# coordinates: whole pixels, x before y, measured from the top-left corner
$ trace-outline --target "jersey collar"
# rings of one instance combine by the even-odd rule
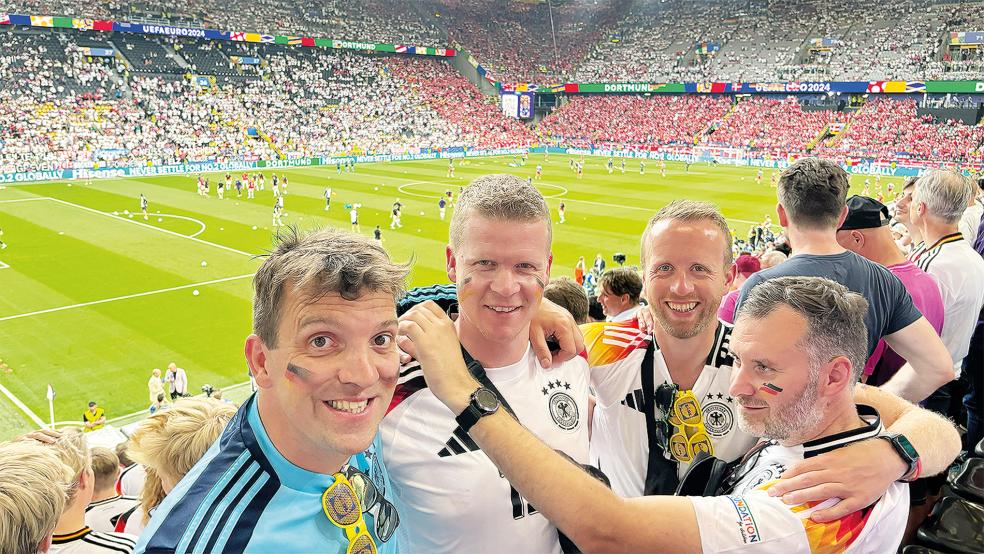
[[[858,414],[866,424],[861,427],[803,443],[803,457],[807,458],[819,455],[856,442],[879,436],[884,430],[878,412],[873,407],[858,404],[857,409]]]

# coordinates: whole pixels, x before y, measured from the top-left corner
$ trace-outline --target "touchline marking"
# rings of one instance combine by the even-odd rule
[[[33,201],[50,199],[47,197],[32,197],[30,198],[12,199],[4,200],[0,200],[0,203],[13,203]]]
[[[8,316],[0,317],[0,322],[32,316],[84,307],[122,300],[153,295],[196,287],[214,284],[253,277],[252,273],[207,281],[150,291],[87,302],[53,308]]]
[[[24,404],[23,402],[10,392],[7,388],[0,384],[0,393],[4,394],[8,399],[26,415],[36,424],[40,427],[47,427],[47,424]]]

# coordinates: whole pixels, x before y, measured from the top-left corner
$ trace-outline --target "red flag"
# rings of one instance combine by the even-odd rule
[[[314,38],[306,37],[302,37],[301,40],[301,44],[302,46],[311,47],[315,46],[315,42]]]
[[[105,20],[95,20],[93,23],[93,29],[99,31],[113,31],[113,21]]]

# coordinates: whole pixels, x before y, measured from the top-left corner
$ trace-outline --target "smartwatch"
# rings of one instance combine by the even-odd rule
[[[921,459],[918,453],[905,436],[900,434],[879,435],[878,438],[888,441],[899,456],[908,465],[908,470],[899,480],[905,482],[910,482],[915,480],[919,477],[922,468]]]
[[[500,401],[496,393],[490,389],[485,387],[480,387],[471,394],[469,403],[463,412],[456,417],[456,421],[464,432],[466,433],[483,417],[493,414],[499,409]]]

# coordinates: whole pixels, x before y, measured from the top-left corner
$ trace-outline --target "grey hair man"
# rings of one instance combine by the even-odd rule
[[[897,482],[871,503],[852,508],[828,524],[814,522],[817,507],[803,499],[783,498],[770,494],[787,467],[796,462],[809,463],[814,455],[885,435],[878,411],[855,403],[855,385],[867,354],[865,326],[866,300],[831,280],[813,277],[788,277],[766,282],[751,292],[748,309],[739,313],[732,347],[737,363],[730,393],[738,402],[740,424],[750,432],[765,433],[767,439],[730,472],[730,476],[712,484],[701,478],[700,490],[712,489],[711,496],[621,498],[568,463],[501,409],[491,410],[473,426],[470,435],[513,485],[584,551],[634,552],[639,551],[806,551],[828,549],[886,552],[897,549],[904,532],[909,506],[907,485]],[[419,348],[428,385],[453,414],[469,408],[471,395],[479,386],[453,346],[454,326],[432,303],[409,315],[416,325],[403,328]],[[959,452],[959,437],[954,426],[934,415],[939,426],[935,432],[945,436],[945,453],[926,472],[941,472]],[[890,411],[913,409],[910,404],[874,389]],[[838,507],[837,499],[823,505]]]
[[[260,390],[243,404],[216,442],[169,493],[151,517],[138,546],[139,551],[209,550],[278,551],[286,546],[297,551],[364,551],[373,543],[377,552],[394,552],[399,546],[399,515],[390,499],[393,489],[381,463],[377,429],[393,395],[399,367],[395,302],[403,295],[408,266],[395,264],[372,238],[329,229],[301,234],[292,228],[278,236],[278,243],[254,276],[253,333],[245,340],[246,361]]]
[[[885,268],[842,247],[837,241],[836,234],[848,213],[846,201],[849,184],[847,173],[834,162],[817,158],[804,158],[795,162],[783,172],[779,180],[777,210],[780,224],[784,227],[795,255],[778,266],[755,273],[742,287],[736,310],[739,314],[743,301],[756,286],[769,279],[784,276],[814,276],[825,277],[840,283],[869,300],[869,307],[865,318],[868,352],[872,355],[880,338],[907,361],[883,387],[911,401],[922,400],[939,387],[953,379],[954,373],[946,349],[930,323],[919,313],[902,283]]]
[[[925,242],[908,256],[918,267],[936,278],[942,295],[944,316],[941,337],[951,357],[955,373],[959,374],[961,363],[968,352],[971,338],[984,302],[984,261],[957,229],[961,218],[974,192],[975,185],[971,180],[953,171],[930,170],[916,180],[909,208],[909,218],[913,226],[918,229]],[[942,387],[927,400],[927,407],[947,414],[950,402],[949,385]]]

